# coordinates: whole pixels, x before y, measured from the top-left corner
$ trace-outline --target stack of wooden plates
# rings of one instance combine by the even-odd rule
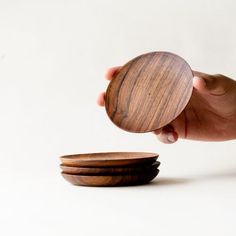
[[[157,160],[159,154],[152,153],[130,152],[113,152],[109,153],[99,153],[83,154],[69,155],[60,157],[62,163],[60,166],[62,170],[62,175],[66,180],[75,185],[92,186],[121,186],[134,185],[145,184],[149,182],[155,178],[159,172],[158,168],[160,164]]]

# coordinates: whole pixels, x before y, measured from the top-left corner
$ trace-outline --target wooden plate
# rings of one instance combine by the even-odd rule
[[[183,110],[187,104],[192,94],[193,82],[192,83],[193,74],[191,69],[184,59],[174,54],[167,52],[151,52],[135,58],[123,66],[114,77],[107,89],[105,97],[105,105],[107,113],[113,123],[124,130],[132,132],[149,132],[163,127],[175,119]]]
[[[108,152],[106,153],[99,153],[81,154],[69,155],[60,157],[61,160],[63,165],[69,166],[86,167],[106,167],[111,166],[115,167],[120,166],[133,166],[147,164],[151,164],[155,162],[158,156],[159,155],[155,153],[133,152]]]
[[[147,165],[138,166],[120,167],[102,167],[98,168],[92,167],[77,167],[61,165],[60,166],[63,172],[63,173],[72,174],[94,175],[105,175],[124,174],[128,174],[135,173],[135,174],[144,172],[151,171],[158,168],[160,164],[160,162],[156,161],[155,163]]]
[[[74,185],[91,186],[125,186],[132,185],[145,184],[149,182],[155,178],[159,172],[159,171],[160,170],[156,169],[150,172],[139,174],[126,175],[104,176],[99,176],[79,175],[74,175],[62,173],[62,175],[66,180]]]

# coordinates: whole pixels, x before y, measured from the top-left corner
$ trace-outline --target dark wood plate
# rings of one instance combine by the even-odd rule
[[[105,97],[105,105],[107,113],[113,123],[124,130],[132,132],[149,132],[163,127],[175,119],[183,110],[189,101],[192,93],[193,85],[192,81],[193,75],[191,68],[184,59],[174,54],[167,52],[151,52],[135,58],[123,66],[114,77],[107,89]]]
[[[126,175],[104,176],[99,176],[79,175],[74,175],[62,173],[62,175],[66,180],[74,185],[91,186],[123,186],[134,185],[145,184],[149,182],[155,178],[159,172],[159,171],[160,170],[156,169],[150,172],[139,174]]]
[[[124,166],[122,167],[141,165],[154,163],[158,157],[158,154],[154,153],[134,152],[109,152],[105,153],[98,153],[82,154],[68,155],[60,157],[61,160],[63,165],[69,166],[86,167],[113,167]]]
[[[160,164],[160,162],[156,161],[155,163],[146,165],[138,166],[118,167],[96,167],[98,168],[92,167],[80,167],[66,166],[62,164],[60,166],[63,172],[63,173],[72,174],[92,175],[114,175],[114,174],[118,175],[118,174],[122,175],[127,174],[131,174],[135,173],[135,174],[144,172],[151,171],[158,168]]]

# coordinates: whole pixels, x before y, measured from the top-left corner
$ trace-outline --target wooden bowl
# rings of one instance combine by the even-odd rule
[[[189,101],[192,93],[193,85],[193,74],[191,68],[184,59],[174,54],[167,52],[151,52],[135,58],[123,66],[114,77],[108,86],[105,97],[105,105],[107,113],[112,122],[120,128],[132,132],[149,132],[163,127],[175,119],[183,110]]]
[[[66,166],[62,164],[60,166],[63,172],[63,173],[70,174],[90,175],[113,175],[117,174],[122,175],[127,174],[131,174],[135,173],[135,174],[144,172],[151,171],[158,168],[160,164],[160,162],[156,161],[155,163],[146,165],[139,166],[117,167],[96,167],[98,168],[92,167],[82,167]]]
[[[121,186],[136,185],[145,184],[149,182],[155,178],[159,172],[159,171],[160,170],[156,169],[155,170],[145,173],[139,174],[119,175],[94,176],[86,175],[74,175],[63,173],[62,174],[62,175],[66,180],[74,185],[89,186]]]
[[[62,164],[66,166],[81,167],[123,167],[152,164],[157,160],[158,156],[159,155],[155,153],[133,152],[108,152],[106,153],[98,153],[82,154],[68,155],[60,157]]]

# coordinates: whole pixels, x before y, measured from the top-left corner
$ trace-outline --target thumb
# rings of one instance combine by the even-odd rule
[[[210,75],[199,72],[194,72],[193,84],[194,88],[200,92],[201,93],[207,93],[213,95],[219,96],[225,94],[225,93],[227,89],[226,87],[227,87],[224,82],[225,81],[222,75]]]

